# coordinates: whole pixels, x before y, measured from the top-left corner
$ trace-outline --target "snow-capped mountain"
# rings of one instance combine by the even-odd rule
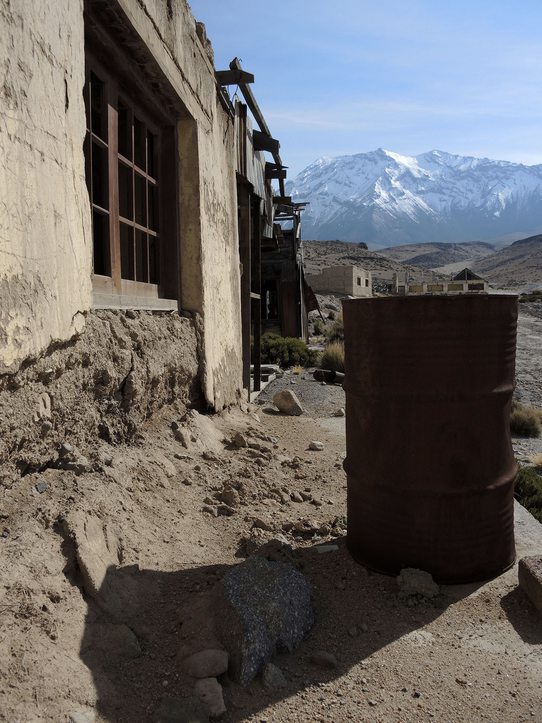
[[[337,239],[355,242],[363,241],[375,247],[432,241],[457,242],[500,239],[509,236],[510,240],[542,231],[542,165],[527,166],[511,162],[460,156],[436,150],[410,157],[381,149],[371,152],[333,158],[321,158],[306,168],[292,181],[287,184],[287,193],[297,202],[310,201],[303,215],[303,238],[316,240]]]

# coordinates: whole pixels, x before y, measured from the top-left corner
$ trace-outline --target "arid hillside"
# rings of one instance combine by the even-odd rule
[[[407,263],[425,268],[431,269],[457,263],[471,265],[476,259],[483,258],[494,253],[496,249],[493,245],[483,242],[466,242],[464,243],[441,243],[407,244],[395,247],[386,248],[379,251],[384,257],[403,263]]]
[[[395,272],[407,272],[413,280],[428,280],[435,277],[435,273],[421,267],[403,263],[367,249],[357,244],[340,241],[304,241],[305,270],[309,274],[314,273],[325,267],[337,265],[356,265],[366,269],[372,271],[374,276],[378,276],[378,271],[388,276]]]
[[[515,288],[529,286],[542,286],[542,235],[536,235],[516,242],[476,262],[472,267],[476,272],[489,280],[491,284],[504,288]]]

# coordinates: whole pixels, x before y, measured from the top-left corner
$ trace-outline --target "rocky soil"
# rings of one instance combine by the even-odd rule
[[[344,403],[341,387],[316,383],[308,374],[287,375],[266,389],[261,403],[207,417],[180,403],[136,421],[137,432],[120,442],[98,436],[88,442],[74,429],[79,451],[91,465],[68,464],[28,471],[0,491],[0,720],[12,723],[73,721],[77,723],[181,721],[201,684],[186,670],[186,654],[214,644],[205,622],[214,615],[209,594],[239,564],[253,554],[289,563],[306,577],[313,590],[315,625],[294,652],[277,654],[263,676],[244,686],[217,672],[227,710],[223,721],[482,721],[540,721],[542,678],[542,629],[539,616],[518,590],[515,568],[489,583],[441,588],[436,596],[403,596],[395,579],[372,573],[350,559],[345,547],[344,418],[332,416]],[[524,342],[541,331],[529,318],[520,326],[519,391],[535,400],[537,375],[528,373],[529,359],[535,356],[535,339],[529,352]],[[293,418],[273,413],[268,400],[280,388],[295,390],[307,412]],[[541,553],[540,526],[519,510],[519,555]],[[74,454],[70,431],[67,426],[51,447],[61,460]],[[323,443],[320,451],[310,449],[314,440]],[[204,695],[217,692],[210,683]]]

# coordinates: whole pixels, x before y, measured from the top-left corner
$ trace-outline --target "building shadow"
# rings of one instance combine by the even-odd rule
[[[532,645],[538,645],[542,644],[542,626],[540,623],[540,614],[518,586],[504,596],[500,602],[502,608],[509,621],[523,641]]]
[[[112,723],[166,723],[177,719],[160,714],[165,702],[190,696],[194,681],[180,673],[178,652],[190,634],[190,619],[209,595],[205,595],[232,566],[212,565],[172,571],[142,570],[137,567],[109,568],[97,599],[88,601],[88,613],[79,655],[92,673],[97,694],[96,710],[103,719]],[[398,598],[395,578],[373,573],[353,561],[341,538],[337,549],[321,555],[316,546],[296,550],[293,562],[306,575],[313,587],[316,621],[312,630],[294,653],[278,655],[274,661],[284,672],[288,682],[287,688],[267,692],[258,680],[244,688],[229,680],[227,675],[221,677],[228,712],[221,720],[233,723],[242,721],[269,705],[302,692],[307,687],[329,682],[343,675],[380,649],[437,619],[446,608],[475,591],[483,583],[445,588],[439,599],[408,606]],[[322,649],[336,656],[337,668],[316,667],[311,661],[311,654]],[[211,636],[210,630],[201,630],[201,640]]]

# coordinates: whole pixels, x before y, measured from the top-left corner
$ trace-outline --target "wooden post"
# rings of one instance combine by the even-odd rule
[[[248,398],[250,402],[250,372],[251,354],[250,343],[251,321],[251,213],[250,192],[247,186],[238,180],[238,215],[239,237],[239,249],[241,268],[241,304],[242,338],[243,382],[243,387],[248,390]]]
[[[255,197],[253,205],[253,236],[252,251],[253,255],[252,272],[252,321],[254,332],[253,354],[254,374],[254,391],[260,391],[261,387],[261,251],[262,227],[260,209],[260,199]]]

